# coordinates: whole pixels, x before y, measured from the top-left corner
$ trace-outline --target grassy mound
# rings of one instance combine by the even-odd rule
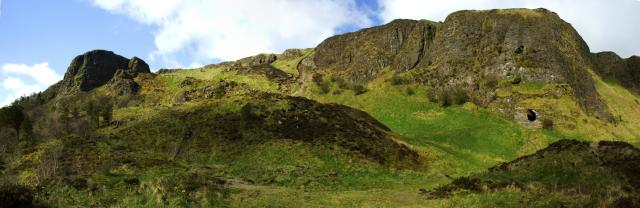
[[[450,197],[455,194],[472,193],[503,192],[514,190],[529,198],[540,197],[539,195],[546,195],[551,198],[559,193],[563,195],[556,205],[585,206],[636,207],[640,204],[640,181],[637,176],[640,175],[640,150],[625,142],[611,142],[603,141],[595,143],[582,142],[574,140],[560,140],[533,154],[521,157],[513,161],[500,164],[491,168],[487,171],[456,179],[449,184],[424,193],[428,198],[436,199]],[[581,199],[575,201],[570,199]]]

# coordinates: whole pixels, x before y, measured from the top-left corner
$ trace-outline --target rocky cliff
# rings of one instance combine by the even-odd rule
[[[595,71],[602,77],[607,80],[617,81],[621,85],[626,88],[636,93],[636,94],[640,94],[640,57],[636,56],[633,56],[626,59],[623,59],[616,54],[612,52],[601,52],[592,55],[592,59],[595,66]]]
[[[570,24],[564,21],[556,13],[543,9],[508,9],[509,10],[461,11],[453,13],[440,23],[423,20],[395,20],[385,25],[329,38],[321,43],[316,49],[313,57],[305,59],[298,68],[302,73],[337,74],[354,83],[365,83],[377,77],[382,70],[388,69],[398,72],[408,71],[412,80],[433,91],[459,91],[476,103],[486,107],[499,101],[501,108],[507,108],[514,103],[506,103],[497,100],[496,91],[499,83],[511,81],[515,84],[524,83],[532,83],[567,84],[571,89],[567,93],[574,97],[579,106],[588,113],[604,120],[611,120],[606,104],[597,93],[590,72],[594,66],[588,46]]]
[[[149,66],[142,60],[136,57],[129,59],[116,54],[110,51],[102,50],[94,50],[85,53],[74,58],[67,70],[58,90],[58,94],[64,95],[73,94],[82,91],[89,91],[105,84],[111,80],[119,69],[122,69],[124,73],[130,74],[134,76],[140,73],[150,73]]]

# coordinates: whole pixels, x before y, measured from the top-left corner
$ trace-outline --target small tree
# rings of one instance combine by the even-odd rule
[[[113,114],[113,104],[110,102],[106,102],[100,112],[100,116],[101,116],[104,122],[104,125],[108,125],[111,122]]]
[[[12,106],[5,107],[0,109],[0,125],[4,126],[8,126],[12,128],[16,131],[16,138],[20,139],[20,126],[22,123],[25,117],[22,106],[16,105],[10,105]]]
[[[61,105],[61,107],[59,108],[57,120],[64,125],[64,132],[65,134],[70,132],[70,123],[69,110],[67,106],[65,105]]]
[[[25,116],[25,117],[20,126],[20,132],[22,132],[19,137],[19,141],[25,146],[30,146],[34,144],[33,132],[33,128],[32,123],[29,118]]]
[[[89,124],[94,128],[98,127],[99,125],[99,110],[95,104],[93,100],[89,100],[86,105],[85,110],[88,117]]]

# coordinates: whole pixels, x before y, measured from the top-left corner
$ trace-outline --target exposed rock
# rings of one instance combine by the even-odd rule
[[[74,58],[66,72],[64,78],[61,82],[59,94],[73,94],[82,91],[89,91],[105,84],[111,80],[119,69],[123,69],[125,73],[135,76],[139,73],[149,73],[150,71],[148,65],[140,59],[135,57],[130,60],[114,53],[110,51],[102,50],[93,50],[85,53]]]
[[[128,66],[129,60],[110,51],[100,50],[94,50],[78,56],[74,58],[65,74],[61,88],[61,94],[71,94],[80,91],[88,91],[107,83],[114,75],[117,69],[126,69]]]
[[[133,57],[129,62],[127,70],[127,72],[135,76],[136,75],[139,73],[151,73],[149,65],[141,59],[140,59],[137,57]]]
[[[419,21],[411,20],[394,20],[388,24],[332,37],[327,39],[317,46],[313,60],[314,64],[321,69],[334,69],[340,72],[347,74],[349,80],[357,82],[367,81],[375,78],[380,70],[386,67],[390,67],[397,70],[406,70],[415,67],[424,57],[424,52],[431,48],[432,42],[440,23],[423,20]]]
[[[182,104],[182,103],[194,100],[198,100],[215,98],[220,99],[230,91],[241,85],[233,81],[221,80],[218,84],[201,88],[190,90],[183,91],[177,94],[173,99],[173,103],[178,104]]]
[[[232,67],[227,69],[227,71],[236,71],[237,73],[246,75],[249,74],[254,74],[261,75],[265,77],[270,80],[280,84],[285,84],[293,81],[291,76],[285,72],[272,66],[269,64],[262,64],[260,65],[255,65],[248,67]]]
[[[297,58],[302,56],[303,55],[305,50],[303,49],[286,49],[283,53],[277,56],[277,59],[282,60],[289,60]]]
[[[243,58],[235,62],[235,66],[246,67],[250,67],[260,65],[274,63],[272,62],[276,61],[277,57],[275,54],[259,54],[257,55]]]
[[[115,74],[113,78],[109,81],[108,85],[111,93],[118,96],[132,96],[136,94],[140,86],[133,80],[134,76],[128,72],[122,69],[118,69]]]
[[[586,44],[570,24],[560,19],[558,15],[545,9],[506,9],[508,10],[461,11],[450,14],[442,24],[423,20],[396,20],[384,25],[332,37],[322,42],[316,49],[313,60],[304,60],[298,67],[302,79],[306,73],[328,73],[339,74],[352,83],[365,82],[377,77],[382,69],[387,68],[397,71],[409,71],[414,80],[435,91],[451,91],[462,90],[474,103],[487,107],[494,101],[497,86],[487,81],[490,77],[496,81],[518,78],[516,84],[534,82],[568,84],[571,88],[576,101],[587,113],[607,121],[612,120],[606,104],[597,93],[589,70],[592,66],[589,49]]]
[[[592,55],[592,59],[594,64],[596,73],[605,79],[609,79],[617,81],[622,86],[628,89],[637,94],[640,94],[640,57],[635,56],[625,59],[620,58],[618,55],[612,52],[600,52]]]

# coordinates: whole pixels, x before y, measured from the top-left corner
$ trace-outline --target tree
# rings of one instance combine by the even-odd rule
[[[33,136],[33,128],[31,120],[26,116],[25,117],[20,126],[20,132],[22,132],[19,137],[19,141],[26,146],[30,146],[34,143]]]
[[[113,104],[110,102],[106,102],[108,103],[105,103],[100,112],[101,117],[103,118],[104,124],[105,125],[109,125],[110,121],[111,123],[113,112]]]
[[[16,105],[12,105],[10,106],[1,108],[0,111],[0,125],[3,126],[7,126],[13,128],[16,132],[17,136],[15,137],[19,138],[20,136],[20,126],[22,123],[25,117],[22,106]]]
[[[90,125],[94,128],[98,127],[99,125],[99,110],[95,104],[93,100],[89,100],[86,106],[86,110],[85,108],[89,121]]]
[[[70,121],[69,112],[70,114],[69,108],[65,105],[61,105],[61,107],[59,107],[58,116],[58,121],[62,123],[64,126],[64,133],[66,134],[70,132]]]

